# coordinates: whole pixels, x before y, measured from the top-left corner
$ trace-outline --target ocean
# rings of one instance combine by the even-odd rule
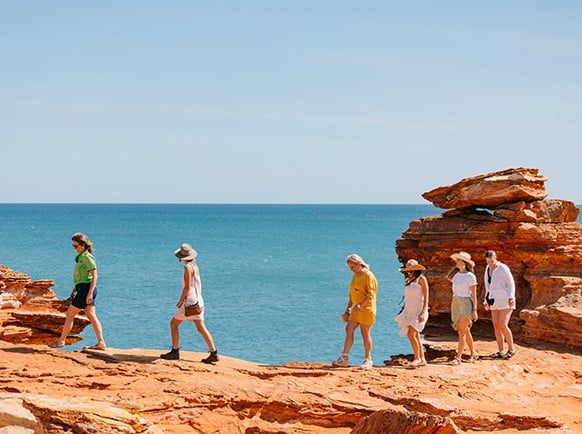
[[[407,339],[398,336],[398,329],[393,319],[399,311],[403,285],[394,245],[411,220],[441,213],[430,205],[211,205],[0,204],[0,263],[36,279],[53,279],[58,298],[67,298],[71,291],[75,252],[71,245],[71,234],[85,232],[94,243],[99,275],[97,310],[108,346],[120,348],[143,348],[165,350],[170,348],[169,324],[181,291],[182,266],[172,254],[185,241],[197,250],[206,308],[205,320],[220,354],[266,364],[277,364],[294,361],[330,362],[341,354],[345,332],[340,317],[347,303],[349,283],[352,275],[344,260],[350,253],[358,253],[369,263],[379,282],[377,321],[372,330],[374,362],[379,364],[391,354],[411,353]],[[186,351],[206,352],[207,348],[191,322],[181,324],[181,348]],[[363,361],[362,337],[357,333],[351,356],[352,364]],[[70,351],[96,342],[90,325],[82,334],[84,341],[65,347]]]

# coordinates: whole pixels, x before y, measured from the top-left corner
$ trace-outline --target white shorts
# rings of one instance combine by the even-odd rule
[[[191,320],[189,321],[198,320],[204,320],[204,307],[202,307],[202,311],[199,315],[195,315],[187,317],[185,314],[185,308],[184,304],[179,308],[178,308],[174,316],[175,319],[178,320],[182,321],[186,321]]]
[[[494,310],[515,309],[515,303],[513,307],[510,307],[509,302],[509,298],[500,298],[496,297],[493,305],[490,306],[490,310]]]

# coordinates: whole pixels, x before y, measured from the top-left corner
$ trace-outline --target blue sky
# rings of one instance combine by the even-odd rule
[[[35,1],[3,2],[0,6],[0,202],[295,203],[424,203],[421,193],[463,178],[512,167],[537,167],[547,178],[548,196],[582,202],[582,32],[582,1],[420,1],[400,2],[378,1],[116,1],[95,2],[75,1]]]

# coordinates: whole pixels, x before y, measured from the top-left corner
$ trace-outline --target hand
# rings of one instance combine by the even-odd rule
[[[508,301],[509,306],[513,308],[514,306],[515,308],[515,300],[514,298],[510,298]]]
[[[476,310],[474,310],[472,314],[472,319],[473,321],[477,321],[478,319],[478,314]]]
[[[177,302],[176,307],[179,308],[183,305],[184,301],[184,300],[181,299]]]
[[[354,307],[354,310],[358,311],[361,310],[361,306],[362,305],[358,304]]]
[[[87,305],[91,305],[93,301],[93,296],[92,294],[88,294],[87,298],[86,299],[86,303]]]
[[[420,314],[418,318],[418,322],[423,322],[424,320],[424,314]]]
[[[490,306],[486,303],[483,304],[485,310],[488,311],[490,310]]]

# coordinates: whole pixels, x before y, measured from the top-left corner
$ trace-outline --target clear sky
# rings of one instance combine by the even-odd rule
[[[425,203],[421,193],[472,176],[513,167],[537,167],[547,178],[548,196],[582,203],[582,6],[581,0],[425,1],[251,1],[32,1],[22,0],[0,4],[0,202],[293,203]]]

